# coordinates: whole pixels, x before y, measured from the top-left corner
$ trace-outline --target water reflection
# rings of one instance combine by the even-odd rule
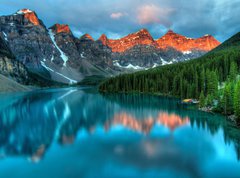
[[[224,139],[224,145],[217,145],[223,149],[229,145],[233,145],[236,153],[235,160],[240,160],[240,135],[239,130],[220,116],[203,113],[191,108],[187,109],[177,103],[175,99],[144,95],[129,95],[121,94],[115,95],[111,94],[105,95],[101,95],[94,91],[90,90],[73,89],[61,89],[41,91],[16,95],[7,95],[1,96],[2,103],[0,105],[0,158],[17,157],[28,157],[32,162],[37,162],[44,158],[54,142],[60,145],[71,145],[76,142],[81,143],[83,131],[92,139],[99,135],[101,129],[103,136],[107,138],[112,135],[122,126],[121,137],[118,137],[107,146],[102,149],[98,139],[94,141],[97,150],[102,153],[107,152],[106,156],[117,158],[127,164],[131,163],[134,165],[155,167],[159,166],[163,167],[171,163],[175,168],[192,170],[194,175],[200,174],[196,169],[200,159],[206,154],[206,160],[214,152],[211,144],[203,139],[211,136],[213,140],[216,137]],[[199,158],[196,151],[201,151],[198,142],[194,143],[197,139],[202,140],[206,153],[203,152]],[[145,136],[145,140],[141,140],[137,137],[131,137],[128,132],[135,133]],[[121,139],[127,139],[128,147],[124,146]],[[184,162],[185,158],[192,161],[179,165],[178,162]],[[188,150],[182,149],[188,147],[191,143],[192,154]],[[185,133],[191,135],[193,138],[186,138]]]
[[[111,127],[112,127],[116,125],[121,125],[125,127],[129,128],[132,130],[137,131],[141,133],[148,134],[150,133],[153,126],[157,124],[162,125],[163,125],[168,128],[172,131],[179,127],[187,124],[190,122],[188,117],[182,118],[179,116],[175,114],[169,114],[166,112],[159,112],[158,116],[156,118],[150,117],[144,119],[140,119],[136,118],[129,114],[122,112],[124,113],[117,114],[107,123],[105,125],[106,130],[108,130],[110,126]]]

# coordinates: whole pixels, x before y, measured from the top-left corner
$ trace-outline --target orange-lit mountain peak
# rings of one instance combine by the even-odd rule
[[[21,14],[32,13],[33,11],[29,9],[25,8],[23,9],[22,9],[18,11],[17,10],[17,14]]]
[[[115,40],[108,40],[108,45],[112,50],[114,52],[120,52],[120,53],[125,51],[137,45],[155,45],[155,41],[154,40],[150,34],[146,29],[143,29],[135,33],[130,34],[122,38]]]
[[[24,15],[24,18],[28,19],[31,23],[37,26],[38,25],[40,25],[40,22],[35,12],[30,10],[31,9],[23,9],[18,11],[17,10],[17,14],[21,14]]]
[[[211,50],[216,47],[220,44],[214,37],[210,35],[206,35],[203,37],[195,39],[193,38],[189,38],[182,35],[178,34],[171,30],[169,30],[166,34],[157,40],[156,40],[158,47],[158,48],[166,50],[166,49],[170,47],[182,52],[196,50],[206,51],[206,52]]]
[[[85,34],[79,39],[86,40],[94,41],[94,40],[91,35],[87,34]]]
[[[102,42],[103,45],[107,46],[108,44],[108,39],[106,35],[104,34],[102,34],[100,38],[98,40]]]
[[[209,51],[215,48],[219,45],[222,44],[211,35],[207,35],[209,34],[202,36],[204,37],[197,38],[195,41],[197,50],[198,48],[199,50],[199,48],[205,51]]]
[[[181,126],[184,125],[188,124],[190,121],[188,117],[184,118],[182,118],[179,116],[175,114],[161,113],[160,113],[157,119],[157,123],[161,124],[167,127],[172,131],[176,129],[176,128]]]
[[[148,30],[144,28],[142,29],[141,29],[134,34],[144,34],[150,37],[151,37],[151,36]]]
[[[71,33],[71,31],[68,25],[64,24],[56,24],[51,27],[49,28],[52,29],[56,34],[61,33]]]

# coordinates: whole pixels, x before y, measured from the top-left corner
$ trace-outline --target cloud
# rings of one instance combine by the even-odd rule
[[[112,13],[110,16],[110,18],[114,19],[118,19],[124,16],[125,16],[125,14],[121,12],[115,12],[117,13]]]
[[[177,32],[190,37],[199,37],[205,34],[210,34],[215,36],[218,40],[223,41],[239,31],[240,27],[239,11],[240,12],[239,0],[200,0],[202,1],[196,0],[187,1],[181,0],[130,0],[94,0],[94,4],[91,0],[72,0],[68,1],[64,0],[48,0],[44,3],[36,0],[19,0],[15,1],[1,0],[1,8],[0,15],[5,15],[13,13],[22,8],[29,8],[36,11],[39,17],[48,28],[55,23],[60,23],[69,24],[73,32],[79,37],[80,34],[88,33],[96,39],[103,33],[110,37],[120,37],[137,31],[142,28],[147,28],[154,38],[158,38],[161,36],[170,28]]]
[[[172,13],[174,10],[170,8],[163,8],[153,4],[146,4],[148,5],[144,5],[138,8],[137,13],[138,14],[137,17],[138,21],[140,24],[144,24],[157,23],[162,24],[168,27],[170,26],[171,22],[169,21],[169,17]]]

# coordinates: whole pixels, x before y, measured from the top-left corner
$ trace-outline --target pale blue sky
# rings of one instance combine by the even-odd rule
[[[117,38],[137,31],[142,28],[147,28],[154,38],[158,38],[164,34],[170,28],[176,32],[191,37],[199,37],[206,34],[210,34],[217,38],[219,41],[223,41],[240,31],[240,0],[186,0],[45,0],[41,1],[37,0],[0,0],[0,15],[6,15],[11,14],[22,8],[29,8],[37,12],[39,18],[43,20],[46,26],[49,27],[56,23],[60,23],[69,24],[72,30],[77,37],[85,33],[88,33],[96,39],[104,32],[109,38]]]

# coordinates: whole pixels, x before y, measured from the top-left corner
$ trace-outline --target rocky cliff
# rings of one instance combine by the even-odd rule
[[[3,35],[0,34],[0,74],[1,74],[10,78],[16,81],[17,82],[24,84],[27,84],[29,80],[29,78],[27,70],[25,66],[16,60],[14,56],[5,42],[2,38]]]

